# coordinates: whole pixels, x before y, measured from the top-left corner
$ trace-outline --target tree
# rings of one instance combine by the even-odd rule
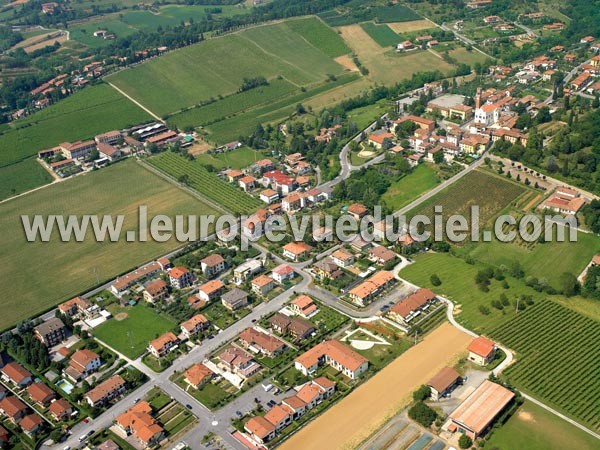
[[[461,435],[458,441],[459,447],[462,449],[467,449],[471,447],[473,442],[471,438],[465,434]]]
[[[578,281],[574,274],[569,272],[565,272],[560,276],[559,281],[563,295],[570,297],[577,294],[580,290],[580,286]]]
[[[431,389],[429,386],[425,385],[421,385],[417,390],[413,392],[413,399],[416,401],[423,401],[430,397],[431,393]]]
[[[430,281],[433,286],[439,286],[443,283],[442,282],[439,277],[436,274],[432,274],[430,278]]]
[[[442,151],[437,151],[439,152],[434,153],[433,158],[434,163],[439,164],[443,163],[444,161],[444,155]]]
[[[422,401],[418,401],[409,409],[408,413],[409,417],[425,427],[430,427],[437,417],[437,413],[432,409],[424,403]]]

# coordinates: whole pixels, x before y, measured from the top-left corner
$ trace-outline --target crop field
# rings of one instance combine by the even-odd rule
[[[244,77],[250,78],[260,76],[270,79],[280,76],[298,87],[324,81],[328,74],[341,75],[345,69],[327,54],[337,54],[344,45],[343,41],[334,33],[323,51],[311,43],[308,38],[293,29],[315,31],[316,26],[323,28],[322,35],[330,30],[316,19],[303,19],[301,24],[295,25],[286,22],[256,27],[237,33],[213,39],[174,51],[164,56],[110,76],[110,80],[149,109],[162,116],[202,102],[214,97],[238,92]],[[207,67],[205,61],[219,61]],[[306,21],[312,20],[310,27]]]
[[[52,177],[34,158],[30,158],[23,161],[7,166],[0,168],[0,200],[16,195],[34,188],[52,182]]]
[[[388,22],[407,22],[422,19],[419,15],[407,7],[402,5],[384,6],[377,6],[371,7],[368,11],[362,10],[361,13],[355,13],[351,2],[345,6],[349,7],[345,10],[328,10],[317,15],[330,26],[342,26],[354,24],[360,22],[372,20],[383,23]]]
[[[96,337],[118,351],[124,354],[128,357],[134,359],[142,354],[151,340],[175,327],[175,321],[165,316],[160,315],[149,307],[142,305],[137,305],[132,307],[120,308],[112,309],[113,318],[95,328],[93,332]],[[118,314],[123,314],[127,316],[122,320],[117,320]]]
[[[149,159],[149,163],[177,179],[184,175],[189,177],[189,186],[193,188],[213,201],[222,206],[229,211],[236,213],[248,213],[253,212],[260,207],[261,202],[230,184],[220,179],[215,175],[207,171],[205,168],[171,152],[166,152]]]
[[[197,107],[175,115],[168,119],[171,124],[171,122],[181,129],[187,126],[209,125],[227,118],[234,114],[259,105],[275,101],[297,89],[294,85],[283,79],[275,79],[270,81],[268,86],[262,86],[243,92],[233,94],[203,106]]]
[[[490,335],[517,352],[517,363],[507,368],[503,375],[510,382],[563,411],[597,431],[600,430],[600,366],[598,358],[600,351],[600,323],[552,302],[540,302],[524,310],[510,321],[491,331]]]
[[[11,123],[12,128],[0,134],[0,167],[25,159],[34,155],[40,150],[52,147],[66,141],[73,141],[90,138],[97,134],[114,129],[119,129],[149,120],[150,116],[132,102],[121,95],[111,87],[105,84],[88,87],[67,98],[26,118]]]
[[[213,209],[142,167],[132,160],[127,160],[100,170],[62,182],[0,204],[0,282],[3,287],[4,311],[0,320],[0,330],[28,317],[32,317],[56,304],[80,293],[180,246],[174,239],[160,244],[150,239],[146,242],[125,242],[124,232],[139,228],[137,213],[139,205],[147,205],[149,217],[159,213],[172,217],[177,214],[216,214]],[[54,231],[49,242],[27,242],[20,216],[40,215],[44,218],[51,214],[60,215],[71,215],[96,214],[125,215],[121,239],[117,242],[97,242],[90,237],[90,230],[82,243],[72,239],[67,242],[60,242],[58,231]]]
[[[329,27],[325,26],[319,21],[311,18],[288,21],[287,25],[294,31],[302,36],[314,46],[318,48],[329,57],[334,58],[350,53],[350,49],[340,37],[336,31]]]
[[[448,188],[436,195],[408,213],[410,217],[421,213],[433,218],[434,206],[439,205],[443,206],[443,216],[447,217],[454,214],[460,214],[468,218],[471,218],[471,206],[478,206],[481,226],[487,223],[514,201],[527,189],[523,186],[481,171],[473,170]]]
[[[386,24],[394,31],[399,34],[427,29],[432,27],[432,22],[424,19],[419,20],[391,23]]]
[[[382,47],[395,46],[401,41],[400,36],[393,31],[387,24],[376,24],[372,22],[361,23],[361,26],[365,32]]]

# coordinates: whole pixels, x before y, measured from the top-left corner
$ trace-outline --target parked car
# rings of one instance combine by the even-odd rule
[[[235,413],[238,418],[242,418],[243,416],[243,415],[240,411],[236,411]]]
[[[193,409],[192,406],[193,405],[187,404],[185,405],[187,409],[191,410]]]

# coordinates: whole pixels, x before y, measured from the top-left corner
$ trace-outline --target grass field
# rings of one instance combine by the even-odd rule
[[[503,377],[516,386],[533,394],[547,403],[564,411],[581,422],[596,430],[600,430],[600,383],[598,357],[600,350],[600,322],[590,319],[560,305],[547,301],[537,303],[516,315],[512,320],[491,331],[490,335],[517,352],[517,363],[508,367],[503,373]]]
[[[366,33],[382,47],[395,46],[401,41],[400,36],[396,33],[386,24],[376,24],[372,22],[366,22],[361,24],[361,26]]]
[[[392,210],[397,210],[414,200],[423,193],[431,189],[437,185],[439,181],[434,169],[425,164],[421,164],[414,169],[410,174],[391,184],[391,185],[381,198]]]
[[[109,77],[110,80],[154,112],[160,115],[171,113],[219,95],[231,94],[238,90],[244,77],[265,76],[268,80],[280,75],[296,86],[306,86],[326,79],[328,74],[339,75],[345,70],[329,56],[343,51],[345,45],[339,37],[316,18],[304,19],[298,24],[289,21],[252,28],[241,32],[213,39],[175,51],[131,69],[125,70]],[[319,45],[314,36],[327,35],[327,43]],[[219,61],[207,67],[205,61]],[[304,36],[302,32],[313,35],[309,38]]]
[[[34,158],[30,158],[23,161],[7,166],[0,168],[0,200],[13,196],[34,188],[51,182],[53,178]]]
[[[151,119],[144,111],[106,84],[101,84],[96,86],[88,87],[65,99],[26,118],[11,123],[12,129],[0,134],[0,167],[25,159],[35,154],[40,150],[58,145],[62,142],[90,138],[97,134],[114,129],[119,129]]]
[[[598,448],[598,440],[533,403],[526,401],[512,417],[504,424],[493,432],[486,446],[500,450],[510,450],[520,448],[530,450],[562,450],[570,448],[581,450],[592,450]]]
[[[208,172],[201,164],[196,164],[181,156],[171,152],[164,152],[148,160],[152,165],[172,176],[176,179],[184,175],[189,176],[189,185],[227,210],[236,213],[249,213],[253,212],[263,204],[258,200],[232,185],[220,179],[215,174]]]
[[[264,155],[248,147],[242,147],[231,152],[227,152],[219,154],[208,154],[206,153],[195,156],[195,162],[204,166],[209,165],[219,170],[224,168],[241,169],[247,167],[257,161],[264,158]]]
[[[397,4],[388,6],[373,6],[367,11],[358,15],[353,15],[353,6],[351,1],[345,11],[335,9],[326,11],[319,13],[319,17],[331,26],[344,26],[368,20],[375,20],[378,22],[407,22],[414,21],[422,17],[406,6]],[[358,1],[359,4],[364,2]]]
[[[4,301],[5,311],[0,320],[1,330],[88,289],[180,245],[174,241],[159,243],[152,241],[142,243],[110,242],[98,243],[89,238],[82,242],[59,242],[58,233],[54,233],[50,242],[27,242],[24,235],[20,215],[32,215],[69,214],[125,214],[123,230],[137,230],[137,209],[140,204],[148,205],[149,215],[160,214],[210,214],[215,212],[206,205],[141,167],[131,159],[101,170],[59,183],[0,205],[0,222],[3,232],[0,238],[0,280],[4,288]]]
[[[417,31],[427,29],[432,27],[432,22],[425,20],[413,20],[415,21],[410,21],[391,23],[386,24],[395,32],[398,33],[403,33]]]
[[[380,46],[359,24],[339,27],[342,37],[357,56],[360,61],[369,71],[368,80],[383,84],[393,84],[404,78],[410,78],[415,72],[439,70],[443,73],[450,73],[455,67],[427,51],[415,51],[407,53],[398,53],[394,50]]]
[[[143,305],[135,305],[137,306],[122,308],[112,308],[113,317],[118,313],[123,313],[127,314],[127,318],[123,320],[116,320],[114,317],[101,325],[94,329],[94,335],[99,339],[133,360],[142,354],[151,340],[168,331],[176,325],[174,321],[164,316],[159,315],[150,308]]]

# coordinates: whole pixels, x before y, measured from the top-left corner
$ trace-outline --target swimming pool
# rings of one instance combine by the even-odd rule
[[[74,389],[74,385],[64,379],[61,379],[60,381],[56,383],[56,387],[58,387],[66,393],[70,395],[73,389]]]

